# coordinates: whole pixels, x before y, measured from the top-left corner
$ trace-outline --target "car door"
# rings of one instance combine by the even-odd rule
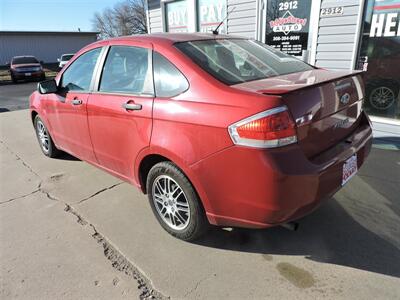
[[[46,105],[48,121],[50,125],[52,135],[58,147],[84,160],[95,162],[96,160],[91,143],[87,118],[87,103],[93,79],[93,74],[103,48],[99,47],[88,51],[79,56],[63,73],[59,81],[59,92],[56,94],[49,94]]]
[[[129,45],[115,44],[109,47],[105,60],[97,75],[95,90],[89,97],[87,108],[89,128],[95,154],[100,165],[106,169],[126,179],[134,179],[134,162],[139,152],[150,144],[152,126],[153,88],[151,57],[151,44],[144,44],[136,42],[129,42]]]

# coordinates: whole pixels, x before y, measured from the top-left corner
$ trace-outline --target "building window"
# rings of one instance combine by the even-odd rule
[[[382,1],[368,0],[366,4],[364,15],[363,31],[359,54],[359,68],[367,72],[363,74],[366,87],[366,97],[364,105],[365,110],[372,115],[400,119],[400,103],[399,99],[400,81],[400,73],[396,67],[400,65],[400,1],[386,0]]]
[[[198,31],[203,32],[212,32],[226,16],[226,9],[227,7],[226,0],[198,0],[197,19],[197,23]],[[219,33],[226,33],[226,24],[222,24],[219,29]]]
[[[188,0],[182,0],[178,1],[170,2],[165,4],[166,26],[166,31],[171,33],[176,32],[188,32]]]
[[[266,44],[275,47],[276,49],[291,55],[297,56],[301,56],[303,50],[307,50],[309,27],[311,4],[312,0],[296,0],[292,1],[288,0],[269,0],[267,4]]]

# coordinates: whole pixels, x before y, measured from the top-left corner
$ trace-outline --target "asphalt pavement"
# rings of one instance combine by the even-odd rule
[[[0,81],[0,113],[3,112],[25,109],[29,108],[29,97],[32,92],[37,88],[37,82],[21,82],[14,84],[10,81]]]
[[[109,299],[141,298],[204,299],[320,299],[399,299],[400,290],[400,144],[376,140],[367,162],[344,188],[312,214],[301,220],[298,232],[292,232],[280,227],[263,230],[230,229],[214,228],[202,239],[194,244],[175,239],[162,230],[152,214],[147,198],[133,187],[67,154],[56,160],[45,157],[40,151],[27,110],[0,113],[0,299]],[[5,95],[4,88],[9,86],[0,86],[0,94]],[[0,107],[4,106],[1,98]]]

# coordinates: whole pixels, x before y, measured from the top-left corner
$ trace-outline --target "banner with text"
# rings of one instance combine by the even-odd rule
[[[166,3],[165,9],[167,18],[166,22],[167,32],[188,32],[188,5],[186,0],[177,1]]]
[[[198,28],[200,32],[212,32],[226,16],[226,0],[198,0]],[[222,24],[219,29],[219,33],[226,33],[226,24]]]

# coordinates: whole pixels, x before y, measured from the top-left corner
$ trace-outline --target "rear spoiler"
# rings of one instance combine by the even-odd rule
[[[270,87],[264,88],[257,90],[258,93],[269,95],[280,95],[287,94],[292,92],[297,91],[311,87],[316,87],[323,84],[331,81],[338,80],[362,74],[364,71],[343,71],[337,72],[327,71],[322,69],[318,69],[318,78],[315,76],[316,74],[295,82],[288,85],[286,80],[282,80],[282,84],[279,84],[279,79],[275,80],[275,84],[271,85]],[[327,73],[321,73],[325,71]]]

